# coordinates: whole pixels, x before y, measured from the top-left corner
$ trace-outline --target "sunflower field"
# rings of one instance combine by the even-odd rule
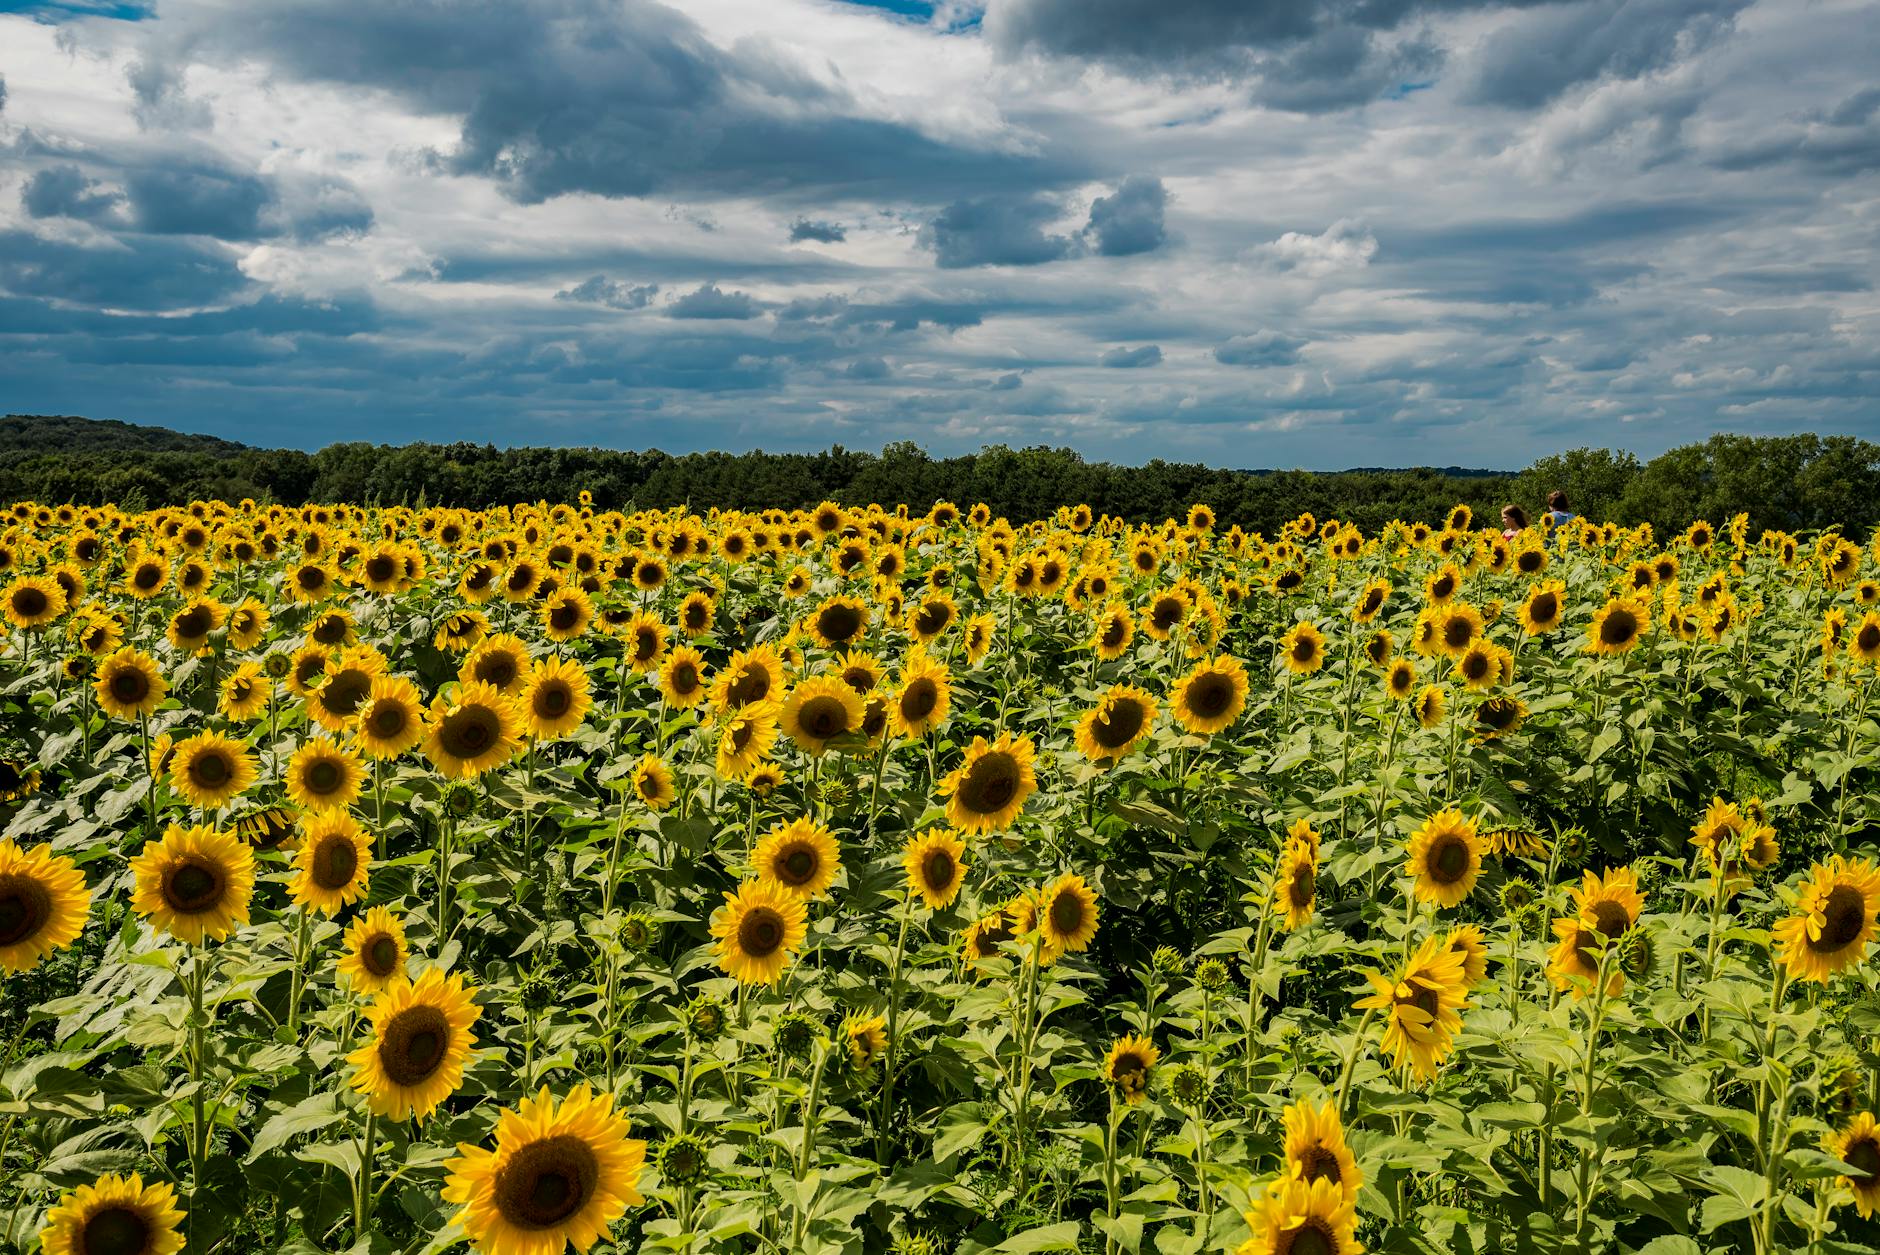
[[[148,511],[16,503],[0,523],[0,1253],[62,1255],[639,1251],[966,1255],[1055,1251],[1355,1255],[1359,1252],[1880,1252],[1880,867],[1880,544],[1698,521],[1676,536],[1579,520],[1509,535],[1456,511],[1378,531],[1302,515],[1271,537],[1221,527],[1204,504],[1150,526],[1071,509],[1019,522],[977,507],[604,512],[583,501],[473,510],[206,502]]]

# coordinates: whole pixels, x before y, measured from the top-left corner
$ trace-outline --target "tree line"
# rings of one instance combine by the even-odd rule
[[[1329,472],[1237,470],[1155,460],[1137,468],[1087,460],[1069,448],[992,446],[971,454],[935,458],[910,442],[891,444],[877,454],[836,447],[814,453],[704,453],[420,443],[394,446],[342,442],[314,452],[256,448],[154,428],[62,417],[10,416],[0,420],[0,499],[154,506],[205,498],[487,507],[508,503],[566,500],[585,488],[601,508],[689,507],[743,509],[809,506],[827,498],[849,505],[978,501],[1015,520],[1045,515],[1076,502],[1138,523],[1176,516],[1192,501],[1209,504],[1221,522],[1268,533],[1304,511],[1374,530],[1392,518],[1436,520],[1462,501],[1486,524],[1510,501],[1537,516],[1552,491],[1564,491],[1576,513],[1627,523],[1650,522],[1663,534],[1681,530],[1695,517],[1721,521],[1747,511],[1753,535],[1768,527],[1801,532],[1835,526],[1864,537],[1880,520],[1880,446],[1848,436],[1716,436],[1645,461],[1623,451],[1583,448],[1545,457],[1518,473],[1426,468]]]

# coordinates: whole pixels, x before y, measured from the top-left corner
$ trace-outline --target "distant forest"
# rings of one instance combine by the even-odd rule
[[[1078,502],[1133,521],[1160,521],[1199,501],[1211,505],[1221,522],[1267,532],[1304,510],[1374,529],[1393,517],[1436,520],[1457,502],[1467,502],[1486,523],[1510,500],[1538,513],[1552,489],[1564,490],[1577,513],[1674,532],[1696,517],[1718,522],[1747,510],[1754,534],[1767,527],[1803,532],[1837,525],[1863,537],[1880,521],[1880,445],[1845,436],[1713,437],[1642,462],[1630,453],[1584,448],[1546,457],[1517,473],[1428,468],[1331,472],[1236,470],[1157,460],[1137,468],[1087,461],[1068,448],[990,446],[975,454],[937,459],[910,443],[892,444],[876,454],[835,447],[815,454],[700,453],[452,444],[333,444],[314,453],[261,448],[161,428],[73,417],[11,415],[0,419],[0,501],[117,503],[135,509],[207,498],[485,507],[505,503],[566,500],[585,488],[604,509],[688,505],[695,510],[809,506],[826,498],[851,505],[980,501],[1013,519],[1035,518]]]

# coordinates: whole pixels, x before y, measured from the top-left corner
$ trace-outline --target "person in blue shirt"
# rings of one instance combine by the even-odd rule
[[[1549,527],[1553,528],[1571,520],[1575,517],[1569,508],[1566,495],[1561,490],[1554,490],[1549,497],[1549,509],[1544,518]]]

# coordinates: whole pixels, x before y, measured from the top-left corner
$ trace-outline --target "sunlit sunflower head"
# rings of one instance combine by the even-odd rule
[[[437,628],[433,638],[433,645],[442,652],[461,655],[475,647],[488,634],[489,624],[487,618],[480,611],[466,609],[446,615]]]
[[[672,771],[659,756],[649,752],[643,756],[633,772],[632,783],[636,797],[652,811],[662,811],[671,806],[678,796]]]
[[[1472,988],[1486,977],[1487,963],[1486,938],[1481,929],[1474,924],[1464,924],[1451,929],[1446,935],[1445,940],[1450,949],[1462,955],[1464,984]]]
[[[287,763],[285,784],[289,797],[299,806],[308,811],[344,809],[357,800],[362,788],[364,773],[358,757],[350,750],[320,736],[303,742]]]
[[[208,827],[171,826],[160,840],[148,843],[129,863],[135,879],[133,907],[162,931],[188,944],[227,937],[238,924],[247,923],[255,876],[252,851],[232,834]]]
[[[714,767],[720,776],[727,779],[744,779],[762,762],[769,757],[780,733],[778,704],[769,700],[745,705],[723,715]]]
[[[1284,846],[1275,869],[1272,909],[1285,931],[1295,931],[1310,921],[1315,909],[1318,866],[1318,852],[1315,844],[1288,841]]]
[[[782,770],[775,763],[760,763],[749,771],[743,778],[744,785],[756,796],[762,798],[769,796],[784,783]]]
[[[1131,685],[1116,685],[1107,691],[1093,708],[1080,717],[1075,734],[1077,748],[1091,762],[1117,762],[1129,754],[1153,730],[1159,707],[1149,692]]]
[[[580,587],[572,585],[558,589],[544,600],[538,612],[545,636],[550,640],[560,643],[576,639],[587,631],[594,618],[593,604],[587,594]]]
[[[1837,1178],[1837,1185],[1851,1193],[1856,1207],[1863,1219],[1869,1219],[1880,1206],[1880,1127],[1871,1111],[1862,1111],[1842,1127],[1826,1135],[1823,1140],[1823,1150],[1838,1161],[1849,1165],[1854,1170]]]
[[[1431,615],[1434,631],[1434,645],[1437,652],[1452,658],[1460,658],[1481,641],[1485,629],[1482,614],[1476,607],[1463,602],[1451,602],[1437,607]]]
[[[571,659],[549,658],[541,661],[533,668],[516,703],[526,733],[539,741],[551,741],[565,738],[578,729],[591,706],[588,675],[579,663]]]
[[[245,722],[255,719],[266,710],[273,690],[273,684],[257,661],[249,660],[241,663],[222,683],[220,707],[225,717],[234,722]]]
[[[1741,808],[1716,796],[1694,828],[1691,842],[1701,850],[1713,874],[1733,882],[1746,878],[1747,873],[1767,869],[1780,855],[1774,827],[1768,823],[1759,804],[1751,803]]]
[[[1425,583],[1426,600],[1430,605],[1437,606],[1445,604],[1452,600],[1460,590],[1462,583],[1462,573],[1454,563],[1448,563],[1429,576]]]
[[[1280,658],[1288,671],[1296,675],[1313,674],[1325,664],[1325,644],[1323,635],[1311,621],[1301,621],[1293,626],[1280,640]]]
[[[846,1050],[851,1069],[858,1072],[867,1071],[886,1050],[888,1043],[886,1020],[882,1014],[857,1013],[846,1017],[840,1028],[838,1039]]]
[[[1419,725],[1426,730],[1439,727],[1443,721],[1447,712],[1447,702],[1445,692],[1439,685],[1431,684],[1424,687],[1417,695],[1415,709]]]
[[[1100,913],[1097,895],[1086,883],[1081,875],[1066,873],[1047,884],[1036,896],[1036,927],[1040,933],[1045,955],[1051,958],[1067,953],[1076,953],[1087,949],[1096,934]]]
[[[1188,732],[1200,735],[1210,735],[1226,729],[1238,719],[1245,707],[1250,685],[1243,664],[1231,655],[1221,655],[1199,663],[1177,682],[1171,698],[1173,716]]]
[[[1880,665],[1880,613],[1868,610],[1847,635],[1847,649],[1850,656],[1857,662],[1870,665]]]
[[[254,782],[258,773],[255,760],[243,743],[212,732],[203,732],[176,743],[169,765],[171,787],[193,805],[203,810],[214,810],[228,805]]]
[[[369,646],[350,646],[340,650],[327,661],[324,680],[307,698],[309,714],[312,720],[331,733],[343,733],[351,728],[376,679],[387,672],[385,658]]]
[[[960,892],[966,871],[965,844],[957,834],[948,828],[932,827],[910,838],[904,849],[902,862],[905,872],[908,891],[920,897],[930,909],[938,911],[950,905]]]
[[[534,666],[526,644],[512,634],[504,633],[482,640],[465,658],[458,672],[458,679],[466,684],[475,683],[486,685],[505,695],[515,695],[522,691]]]
[[[342,954],[337,964],[337,972],[351,989],[364,995],[376,995],[406,979],[406,964],[410,954],[403,923],[387,906],[375,906],[351,923],[344,934]]]
[[[782,705],[781,720],[783,731],[813,757],[821,757],[836,741],[860,732],[865,707],[862,697],[839,675],[823,675],[805,680],[794,687]]]
[[[805,901],[771,882],[747,879],[736,892],[725,892],[725,904],[714,914],[711,924],[720,967],[740,983],[771,985],[778,980],[803,942],[808,928]]]
[[[1118,1099],[1129,1106],[1140,1105],[1146,1097],[1153,1072],[1160,1058],[1159,1052],[1150,1037],[1132,1034],[1123,1036],[1114,1042],[1107,1054],[1103,1066],[1103,1078]]]
[[[947,720],[950,707],[952,689],[950,672],[946,666],[931,657],[922,649],[917,648],[910,653],[894,691],[885,704],[888,725],[896,735],[910,739],[918,739]]]
[[[1356,1206],[1339,1184],[1325,1177],[1309,1183],[1293,1174],[1274,1181],[1255,1201],[1246,1218],[1253,1236],[1239,1248],[1238,1255],[1358,1255],[1365,1249],[1356,1237]]]
[[[841,870],[839,847],[830,831],[806,818],[799,818],[774,828],[758,843],[753,856],[754,871],[760,881],[800,899],[813,900],[825,897]]]
[[[70,946],[82,934],[89,912],[90,894],[81,873],[70,859],[53,855],[43,843],[24,850],[11,839],[0,840],[0,970],[19,972],[30,970],[55,951]]]
[[[204,597],[197,597],[171,615],[166,631],[166,638],[173,648],[185,653],[199,652],[207,647],[211,633],[223,625],[227,610],[217,601]]]
[[[289,888],[293,902],[329,917],[364,896],[368,886],[372,839],[345,810],[331,810],[308,816],[295,862],[296,872]]]
[[[995,622],[991,614],[982,612],[973,616],[967,621],[964,633],[964,646],[968,666],[976,666],[989,652],[995,637]]]
[[[1404,873],[1414,880],[1413,890],[1418,900],[1441,907],[1454,907],[1466,899],[1480,875],[1482,854],[1475,824],[1455,808],[1447,808],[1430,817],[1409,839]]]
[[[461,683],[454,694],[438,696],[432,703],[423,744],[424,753],[441,774],[450,779],[471,779],[508,761],[520,749],[519,720],[514,701],[487,683]]]
[[[0,612],[13,627],[24,630],[40,629],[52,623],[65,611],[67,604],[66,594],[55,581],[39,576],[20,576],[11,581],[0,595]]]
[[[1772,932],[1778,953],[1793,978],[1822,983],[1860,963],[1877,932],[1876,921],[1880,914],[1880,871],[1868,860],[1849,860],[1837,854],[1812,868],[1800,891],[1796,914],[1776,924]]]
[[[808,616],[803,627],[825,648],[841,648],[858,642],[866,631],[870,614],[867,605],[859,599],[846,596],[835,596],[827,599]]]
[[[121,648],[100,663],[94,685],[94,692],[100,708],[113,717],[127,719],[146,717],[156,711],[167,695],[168,685],[154,660],[148,655],[133,648]]]
[[[349,1086],[363,1095],[372,1112],[397,1122],[424,1118],[462,1085],[464,1067],[477,1040],[471,1029],[481,1012],[473,1000],[478,990],[467,986],[461,973],[448,976],[435,966],[424,971],[416,981],[395,981],[376,997],[367,1013],[371,1036],[366,1043],[347,1056],[355,1071]]]
[[[1367,582],[1352,606],[1350,614],[1354,622],[1365,623],[1372,622],[1386,606],[1392,590],[1390,582],[1380,579],[1372,579]]]
[[[1386,1019],[1383,1045],[1397,1067],[1409,1064],[1422,1079],[1431,1080],[1452,1048],[1461,1023],[1460,1011],[1466,1006],[1467,988],[1463,973],[1463,956],[1449,948],[1440,937],[1427,937],[1393,977],[1374,972],[1365,973],[1374,993],[1354,1003],[1356,1009],[1384,1011]]]
[[[181,1228],[186,1215],[168,1183],[145,1185],[139,1173],[128,1176],[108,1175],[63,1194],[56,1205],[47,1212],[39,1238],[44,1255],[173,1255],[182,1250],[186,1239]]]
[[[697,649],[688,645],[675,648],[665,656],[659,667],[660,690],[665,703],[676,709],[689,709],[701,703],[707,695],[707,676],[705,658]]]
[[[352,726],[355,744],[366,757],[374,759],[392,759],[416,746],[424,737],[424,709],[420,692],[411,681],[402,676],[380,674],[374,676],[366,695],[357,708]]]
[[[1602,656],[1613,656],[1625,653],[1636,647],[1651,628],[1652,618],[1649,605],[1626,597],[1615,597],[1607,602],[1595,615],[1588,627],[1587,651]]]
[[[122,642],[123,628],[113,615],[93,611],[84,614],[68,624],[68,631],[78,648],[94,659],[104,658],[118,649]]]
[[[1557,988],[1571,991],[1576,998],[1584,997],[1597,983],[1603,957],[1608,973],[1607,996],[1615,996],[1623,989],[1624,975],[1615,944],[1638,923],[1645,902],[1631,867],[1621,867],[1598,874],[1585,870],[1581,886],[1573,890],[1574,914],[1554,920],[1553,931],[1558,942],[1550,953],[1548,975]],[[1606,948],[1614,946],[1614,955],[1604,959]]]
[[[1336,1105],[1330,1102],[1318,1107],[1305,1102],[1286,1105],[1282,1114],[1284,1137],[1282,1150],[1285,1176],[1311,1184],[1324,1180],[1332,1182],[1346,1199],[1355,1200],[1363,1182],[1363,1175],[1348,1145]]]
[[[1384,668],[1389,666],[1395,655],[1395,638],[1389,630],[1379,628],[1366,639],[1363,648],[1366,657],[1373,666]]]
[[[734,653],[719,671],[712,687],[712,703],[721,709],[732,710],[754,703],[780,700],[785,678],[783,661],[773,646],[764,645]]]
[[[949,824],[968,836],[1001,831],[1012,826],[1037,783],[1034,769],[1035,749],[1031,738],[1002,733],[992,742],[976,737],[963,763],[940,782],[939,791],[947,800],[946,808]]]

